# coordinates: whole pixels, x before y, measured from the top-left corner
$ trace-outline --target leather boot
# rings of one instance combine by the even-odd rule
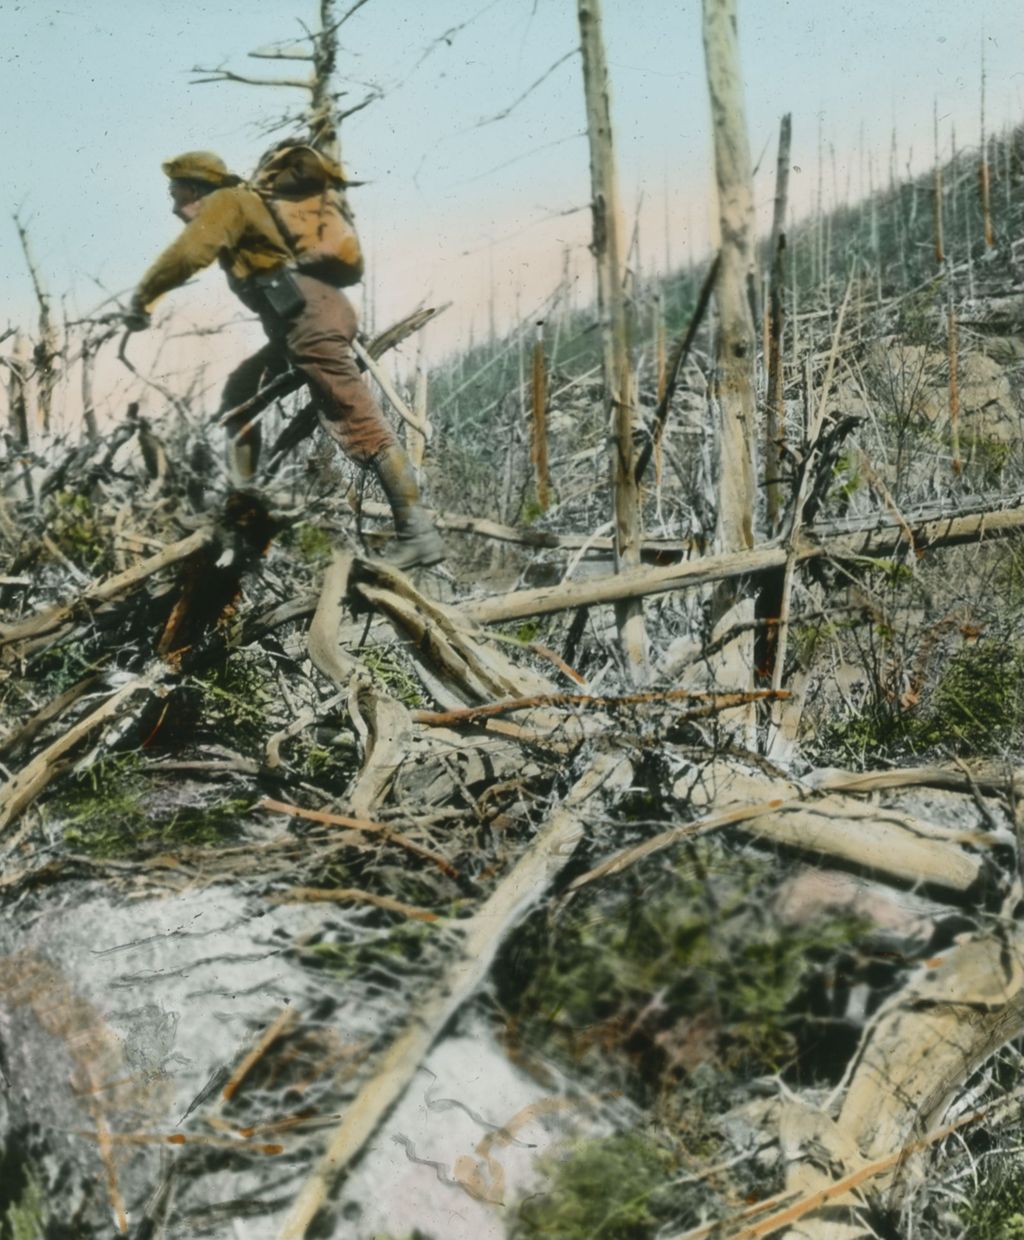
[[[412,465],[404,449],[396,443],[378,453],[371,462],[391,507],[396,531],[397,546],[385,553],[385,558],[395,567],[403,570],[436,564],[445,557],[445,549],[440,536],[421,505],[419,489]]]

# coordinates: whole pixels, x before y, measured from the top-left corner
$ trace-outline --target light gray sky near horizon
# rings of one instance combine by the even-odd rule
[[[518,104],[516,99],[579,41],[574,0],[368,0],[343,28],[339,80],[348,105],[378,84],[385,96],[343,124],[344,158],[353,175],[371,183],[352,194],[372,274],[365,296],[379,326],[423,302],[456,302],[434,333],[434,347],[451,348],[485,329],[489,286],[494,281],[499,329],[541,301],[559,280],[566,245],[583,295],[589,294],[589,177],[579,57],[570,57]],[[189,85],[194,64],[260,75],[296,72],[296,66],[246,58],[248,50],[302,34],[301,21],[315,23],[316,0],[192,0],[0,0],[5,117],[0,144],[4,180],[0,216],[0,270],[5,274],[0,326],[32,317],[32,293],[10,213],[18,209],[27,220],[37,261],[52,293],[65,295],[71,317],[130,285],[180,227],[171,215],[160,160],[185,149],[211,147],[244,174],[268,142],[265,126],[302,100],[302,92],[240,85]],[[794,113],[793,196],[797,210],[811,203],[817,182],[819,127],[825,146],[825,201],[865,190],[868,151],[877,184],[887,176],[894,128],[902,167],[931,161],[933,104],[938,106],[941,145],[948,151],[953,124],[960,147],[978,143],[981,47],[985,46],[990,131],[1024,117],[1024,29],[1019,0],[739,0],[739,25],[752,153],[763,156],[756,192],[763,211],[772,199],[777,124],[784,110]],[[699,0],[604,0],[604,19],[623,204],[630,222],[642,200],[641,262],[648,272],[701,255],[707,247],[712,209],[709,119],[701,43]],[[216,271],[201,280],[202,296],[219,306],[221,277]],[[191,289],[170,295],[178,308],[197,296]],[[505,119],[479,123],[510,108]]]

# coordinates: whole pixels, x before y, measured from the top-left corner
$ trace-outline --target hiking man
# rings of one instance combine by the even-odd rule
[[[352,344],[356,331],[356,312],[340,288],[323,277],[335,273],[329,262],[304,265],[267,197],[242,181],[213,153],[197,150],[162,163],[169,180],[174,213],[186,227],[145,272],[134,294],[125,322],[130,331],[148,328],[151,307],[157,299],[218,259],[234,292],[260,319],[270,343],[229,379],[224,398],[237,405],[234,394],[258,381],[265,369],[283,370],[288,362],[304,375],[315,401],[320,422],[351,459],[374,469],[392,509],[398,545],[387,558],[402,569],[438,563],[444,556],[443,542],[423,508],[413,466],[360,374]],[[229,425],[233,481],[244,485],[255,472],[258,438],[252,433],[238,441]],[[297,148],[325,168],[333,183],[345,184],[340,166],[310,147],[281,143],[285,156]],[[351,283],[362,276],[362,261],[356,241],[353,270],[339,282]]]

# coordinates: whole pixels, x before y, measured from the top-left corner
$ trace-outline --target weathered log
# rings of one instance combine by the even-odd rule
[[[331,1136],[326,1151],[298,1195],[280,1233],[281,1240],[302,1240],[332,1189],[385,1116],[407,1089],[429,1049],[451,1019],[484,982],[500,946],[527,911],[537,902],[569,860],[585,831],[580,808],[604,788],[622,789],[631,777],[630,763],[619,754],[611,753],[598,757],[575,784],[564,801],[543,826],[529,848],[499,884],[491,896],[468,921],[453,924],[461,931],[460,950],[430,995],[413,1014],[404,1031],[392,1042],[347,1110],[343,1120]]]
[[[339,687],[346,688],[356,675],[368,675],[362,665],[341,650],[338,639],[338,633],[344,614],[344,602],[353,561],[351,554],[335,551],[326,572],[307,640],[307,649],[311,660],[320,672]],[[289,619],[297,617],[289,615]]]
[[[459,608],[462,614],[480,623],[494,623],[603,603],[612,603],[629,595],[650,594],[679,590],[775,569],[787,563],[787,548],[776,544],[764,544],[750,550],[712,556],[665,568],[637,569],[622,574],[528,590],[467,602]],[[932,548],[1010,537],[1024,530],[1024,507],[930,520],[911,527],[916,552],[920,557]],[[907,550],[905,524],[887,518],[871,530],[839,534],[817,542],[808,537],[800,539],[794,549],[796,564],[829,557],[841,562],[887,558]]]
[[[888,1163],[872,1176],[868,1188],[877,1196],[893,1190],[914,1163],[905,1156],[939,1120],[966,1081],[992,1054],[1024,1031],[1024,934],[986,933],[953,947],[923,965],[919,974],[880,1009],[863,1035],[838,1117],[815,1126],[814,1144],[825,1149],[826,1160],[849,1170],[852,1180],[865,1164]],[[854,1210],[847,1219],[834,1217],[836,1205],[856,1206],[858,1199],[849,1193],[832,1195],[830,1211],[810,1210],[786,1240],[839,1240],[876,1234],[858,1224]],[[819,1169],[807,1151],[804,1161],[791,1163],[788,1183],[805,1194],[825,1187],[836,1177]]]

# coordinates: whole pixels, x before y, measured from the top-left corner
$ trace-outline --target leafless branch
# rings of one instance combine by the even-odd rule
[[[347,109],[342,110],[338,112],[337,118],[339,122],[359,112],[374,102],[384,97],[384,91],[378,88],[372,91],[360,102]]]
[[[223,82],[227,81],[257,86],[276,86],[290,87],[308,90],[312,88],[312,81],[308,79],[281,78],[281,79],[255,77],[241,74],[222,68],[211,69],[199,67],[194,67],[191,71],[195,73],[209,75],[192,79],[190,84],[199,84]]]
[[[329,35],[335,32],[351,17],[369,1],[367,0],[357,0],[332,26],[323,32],[324,35]]]
[[[557,60],[506,108],[492,116],[479,120],[472,128],[478,128],[507,118],[516,107],[521,103],[565,62],[578,53],[579,47],[574,47]]]

